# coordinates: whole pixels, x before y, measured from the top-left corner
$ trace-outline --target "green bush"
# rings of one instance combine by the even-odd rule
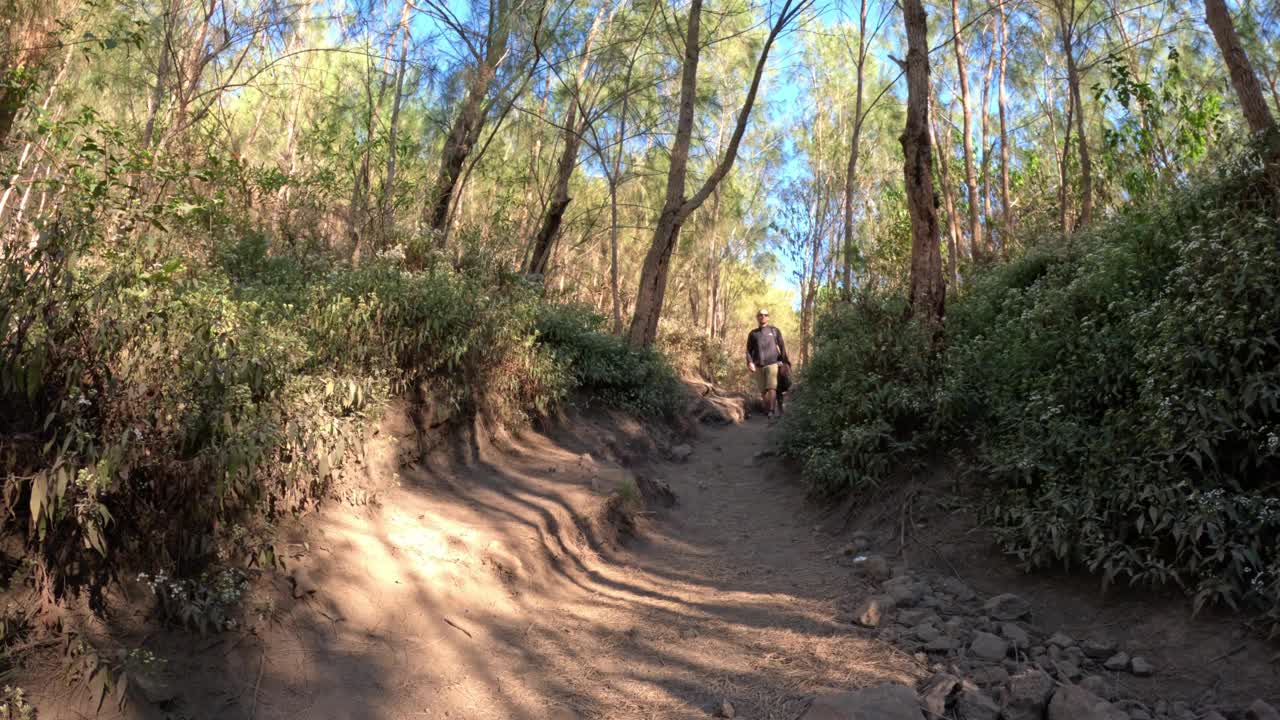
[[[538,288],[505,269],[490,255],[468,248],[458,260],[426,256],[415,271],[391,256],[352,267],[312,248],[275,248],[265,235],[226,209],[239,203],[192,193],[141,206],[122,177],[126,171],[173,174],[176,188],[246,187],[255,176],[236,164],[209,160],[197,175],[183,164],[135,151],[120,132],[87,115],[53,131],[67,151],[84,157],[56,217],[29,243],[4,243],[0,262],[0,511],[13,520],[3,527],[26,542],[40,588],[52,597],[84,590],[96,605],[108,580],[126,569],[179,578],[222,577],[226,568],[271,564],[271,519],[313,506],[359,461],[364,435],[392,395],[429,392],[432,403],[514,425],[548,412],[578,387],[620,407],[651,415],[671,414],[677,406],[675,377],[656,353],[634,353],[579,312],[548,307]],[[96,162],[104,154],[120,162]]]
[[[1033,568],[1062,563],[1101,573],[1105,582],[1179,586],[1193,596],[1197,610],[1206,603],[1255,606],[1277,613],[1280,591],[1280,488],[1273,479],[1280,468],[1280,370],[1274,360],[1280,345],[1280,229],[1256,167],[1237,169],[1163,204],[1135,211],[1077,240],[1073,248],[1030,255],[981,279],[952,311],[948,375],[941,415],[954,431],[976,441],[977,465],[993,494],[987,515],[1003,545]]]
[[[1048,239],[1009,263],[976,272],[958,297],[949,298],[945,352],[934,362],[921,357],[919,332],[903,321],[902,302],[868,299],[827,308],[818,326],[816,352],[804,375],[804,386],[823,389],[799,394],[784,428],[789,450],[803,461],[805,475],[819,492],[844,492],[882,478],[915,448],[950,445],[962,450],[985,498],[983,516],[1005,549],[1033,569],[1062,564],[1100,574],[1106,583],[1178,586],[1193,598],[1195,609],[1211,603],[1262,609],[1280,624],[1280,405],[1280,227],[1260,161],[1247,156],[1164,201],[1147,203],[1068,241]]]
[[[550,350],[557,366],[567,369],[573,379],[573,385],[583,391],[588,399],[597,399],[606,405],[652,418],[672,418],[681,410],[682,387],[669,363],[658,351],[651,349],[637,351],[631,348],[620,338],[606,332],[606,318],[584,307],[563,306],[544,306],[537,322],[539,343]]]
[[[901,297],[868,292],[857,296],[852,303],[835,303],[823,309],[815,329],[815,353],[802,371],[795,401],[790,403],[782,431],[782,446],[801,462],[804,477],[816,493],[829,496],[862,489],[880,482],[922,445],[922,431],[926,430],[933,410],[932,379],[937,369],[928,333],[907,317],[907,304]]]
[[[682,377],[700,378],[718,387],[736,390],[744,390],[744,379],[748,377],[744,367],[744,360],[728,351],[721,339],[708,337],[704,330],[664,322],[660,323],[658,344]]]

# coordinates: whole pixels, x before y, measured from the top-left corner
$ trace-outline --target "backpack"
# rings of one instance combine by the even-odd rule
[[[786,392],[791,388],[790,369],[789,363],[779,363],[778,374],[777,392],[781,394]]]

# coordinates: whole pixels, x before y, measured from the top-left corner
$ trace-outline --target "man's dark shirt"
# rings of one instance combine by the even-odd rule
[[[770,365],[780,361],[789,363],[782,334],[778,328],[770,325],[754,329],[749,333],[747,343],[747,354],[749,361],[760,367]]]

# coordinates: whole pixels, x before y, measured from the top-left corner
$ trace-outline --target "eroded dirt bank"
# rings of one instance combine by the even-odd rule
[[[644,434],[620,425],[580,424],[573,432],[529,433],[496,446],[466,442],[428,462],[385,462],[372,504],[336,505],[286,533],[292,571],[261,583],[249,599],[248,630],[197,640],[188,635],[126,628],[120,642],[148,648],[167,660],[156,684],[124,711],[131,716],[186,718],[705,718],[719,714],[750,718],[825,718],[824,702],[850,690],[894,682],[910,689],[916,702],[953,716],[1039,718],[1049,711],[1051,693],[1072,681],[1116,702],[1120,717],[1201,717],[1218,707],[1228,714],[1259,698],[1280,701],[1280,676],[1266,646],[1235,632],[1227,620],[1188,621],[1179,601],[1119,596],[1100,601],[1094,586],[1071,592],[1069,578],[1023,578],[968,530],[937,484],[898,490],[836,522],[810,505],[789,469],[769,457],[769,426],[755,421],[704,431],[692,446],[651,453],[682,458],[622,466]],[[632,520],[618,507],[650,489],[650,480],[665,481],[679,500],[671,508],[654,501]],[[31,689],[48,702],[40,717],[78,717],[53,683]],[[1021,691],[1046,694],[1019,716],[1012,698]],[[1010,607],[991,606],[993,595],[1017,594]],[[1133,667],[1136,655],[1152,668]]]

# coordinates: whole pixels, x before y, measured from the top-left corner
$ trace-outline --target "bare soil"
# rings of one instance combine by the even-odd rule
[[[933,671],[928,665],[840,618],[864,589],[839,550],[855,530],[871,533],[876,550],[918,572],[957,575],[982,593],[1020,592],[1036,606],[1034,623],[1084,638],[1101,632],[1145,652],[1159,670],[1153,679],[1125,679],[1140,698],[1194,699],[1210,691],[1223,702],[1280,701],[1280,676],[1265,644],[1247,638],[1228,617],[1189,619],[1182,599],[1098,593],[1093,580],[1023,575],[973,527],[969,511],[950,507],[945,482],[909,483],[835,517],[809,504],[792,468],[756,454],[769,449],[770,429],[763,419],[702,431],[686,464],[642,460],[655,449],[642,431],[615,418],[506,439],[496,445],[474,439],[403,467],[397,446],[413,442],[409,430],[390,433],[370,468],[371,504],[338,504],[284,532],[298,579],[316,590],[295,600],[295,586],[284,573],[261,578],[247,604],[246,629],[202,639],[174,631],[158,631],[143,617],[119,611],[101,631],[123,647],[146,647],[167,660],[155,704],[138,698],[123,711],[129,717],[277,719],[525,718],[707,718],[729,701],[740,718],[797,718],[813,695],[888,682],[915,685]],[[22,682],[36,697],[41,719],[90,717],[92,707],[34,667]],[[679,499],[671,509],[638,505],[638,479],[665,480]]]

